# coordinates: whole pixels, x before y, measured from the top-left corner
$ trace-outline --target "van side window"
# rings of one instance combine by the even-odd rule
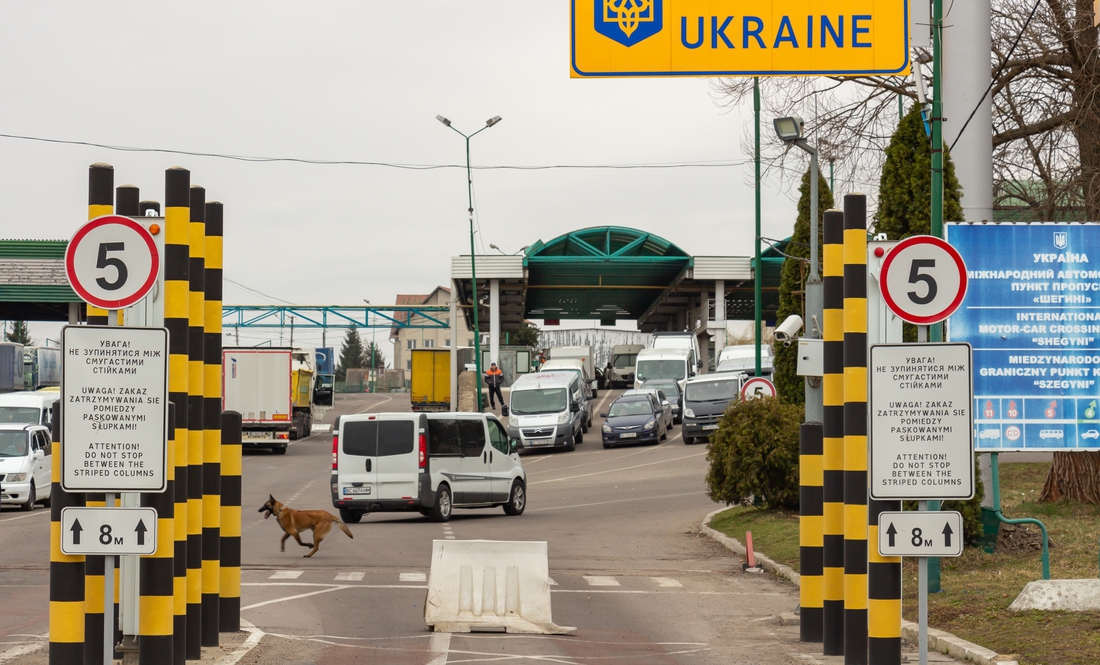
[[[342,446],[345,454],[360,456],[373,457],[377,456],[378,448],[378,421],[344,421],[343,426]]]
[[[43,449],[47,455],[52,454],[52,443],[49,436],[44,432],[39,432],[38,435],[41,439],[42,450]]]
[[[414,423],[409,420],[397,420],[393,421],[378,421],[378,456],[392,456],[412,453],[414,448]]]
[[[458,420],[458,426],[461,434],[462,454],[468,457],[480,456],[484,450],[485,446],[485,435],[483,422],[479,419],[477,420]]]
[[[488,421],[489,433],[489,440],[494,449],[504,454],[509,454],[510,448],[508,437],[506,432],[501,424],[493,420]]]
[[[456,456],[461,455],[458,424],[455,419],[428,419],[428,426],[429,454],[433,456]]]

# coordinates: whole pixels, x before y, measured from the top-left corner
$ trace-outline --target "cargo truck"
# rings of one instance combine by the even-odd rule
[[[314,386],[314,405],[322,407],[332,407],[334,403],[335,369],[335,360],[334,347],[322,347],[315,350],[316,372]]]
[[[24,390],[24,348],[22,344],[3,342],[0,345],[0,393]]]
[[[242,414],[242,444],[247,447],[267,447],[277,454],[285,454],[289,441],[309,436],[313,418],[313,351],[284,347],[252,348],[231,347],[223,350],[222,361],[223,392],[222,409],[236,411]]]
[[[596,377],[593,350],[592,346],[561,346],[549,348],[549,360],[577,359],[581,361],[583,365],[587,380],[589,381],[592,397],[597,397],[599,385]]]
[[[36,390],[46,387],[60,386],[61,378],[61,349],[54,347],[24,347],[24,383],[27,390]]]
[[[450,348],[433,349],[416,349],[411,351],[411,365],[410,398],[413,411],[450,411]]]

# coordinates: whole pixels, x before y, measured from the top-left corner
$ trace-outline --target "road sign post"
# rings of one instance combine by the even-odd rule
[[[746,401],[754,399],[777,396],[777,390],[773,382],[763,377],[751,377],[743,385],[740,392],[741,401]]]
[[[920,325],[937,323],[946,319],[958,308],[966,294],[968,279],[965,264],[957,251],[943,240],[932,236],[912,236],[901,241],[889,251],[882,264],[879,282],[883,298],[889,308],[903,320]]]
[[[963,525],[961,513],[950,511],[883,511],[879,517],[879,533],[878,546],[880,554],[884,556],[923,557],[955,557],[961,555],[963,544]]]
[[[61,522],[62,539],[61,544],[62,552],[69,555],[150,555],[156,553],[157,537],[157,511],[152,508],[122,508],[116,507],[96,508],[71,507],[62,509]]]

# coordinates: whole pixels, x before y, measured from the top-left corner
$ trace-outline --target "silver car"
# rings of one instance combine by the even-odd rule
[[[630,389],[623,392],[621,396],[640,395],[651,395],[656,396],[662,407],[663,415],[663,420],[666,431],[671,429],[674,423],[674,418],[672,406],[664,391],[656,388],[639,388],[637,389]]]

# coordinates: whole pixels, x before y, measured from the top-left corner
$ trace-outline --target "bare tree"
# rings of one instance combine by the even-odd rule
[[[1044,221],[1077,217],[1100,219],[1100,61],[1092,0],[992,0],[991,94],[994,126],[994,204],[1000,207],[1026,208],[1025,218]],[[846,189],[875,193],[887,143],[904,111],[919,98],[913,77],[795,78],[761,78],[763,118],[796,114],[805,119],[808,133],[817,141],[823,161],[834,160]],[[762,140],[762,157],[769,178],[776,178],[790,188],[805,169],[803,151],[791,150],[776,140]],[[738,105],[752,98],[752,79],[715,79],[714,88],[722,104]],[[931,90],[929,66],[919,56],[913,68]],[[752,153],[752,127],[746,128],[742,147]]]

